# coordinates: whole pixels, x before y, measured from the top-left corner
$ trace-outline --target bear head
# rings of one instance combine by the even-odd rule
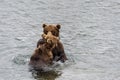
[[[46,34],[42,34],[42,37],[47,43],[52,45],[51,49],[55,48],[55,45],[56,47],[59,41],[59,37],[53,36],[51,32],[48,32],[46,36]]]
[[[51,25],[43,24],[43,30],[44,34],[48,35],[46,34],[50,33],[55,36],[58,37],[59,37],[59,31],[61,27],[61,25],[57,24],[58,25],[49,24]]]

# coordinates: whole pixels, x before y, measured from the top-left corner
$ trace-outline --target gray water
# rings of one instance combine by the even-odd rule
[[[65,49],[66,54],[69,60],[66,63],[58,65],[58,70],[60,71],[61,75],[57,76],[53,74],[54,75],[48,73],[48,75],[52,75],[52,78],[47,79],[50,80],[120,80],[120,0],[0,0],[0,80],[45,80],[46,76],[41,79],[39,76],[39,79],[34,77],[28,70],[28,65],[29,59],[33,52],[36,46],[37,41],[41,38],[42,30],[42,23],[57,24],[57,23],[61,24],[60,37]]]

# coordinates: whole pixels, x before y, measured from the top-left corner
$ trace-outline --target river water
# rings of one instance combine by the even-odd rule
[[[120,80],[120,0],[58,0],[4,0],[0,0],[0,56],[0,80]],[[60,63],[56,66],[59,72],[53,72],[45,73],[46,76],[42,76],[40,75],[39,77],[31,73],[28,69],[28,65],[29,59],[33,52],[36,46],[37,41],[41,38],[42,30],[42,23],[57,24],[57,23],[61,24],[60,34],[61,40],[64,46],[66,54],[69,60],[65,63],[64,64]],[[45,78],[49,76],[51,77],[47,78]],[[56,74],[60,73],[60,75]],[[43,72],[42,75],[44,74]]]

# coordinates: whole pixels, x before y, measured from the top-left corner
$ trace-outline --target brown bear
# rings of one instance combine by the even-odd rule
[[[46,43],[42,44],[46,46],[46,47],[49,46],[50,52],[47,54],[50,55],[51,59],[53,59],[53,55],[52,50],[56,47],[59,42],[59,41],[58,37],[54,36],[50,33],[49,32],[46,36],[46,34],[42,34],[43,39],[46,40]],[[46,44],[48,45],[45,45]]]
[[[56,37],[51,34],[45,35],[47,34],[42,34],[42,37],[47,40],[46,41],[44,44],[40,44],[35,50],[33,55],[31,56],[29,66],[30,64],[31,68],[33,68],[35,70],[40,70],[40,69],[44,70],[44,66],[45,67],[51,64],[52,64],[53,60],[53,58],[52,49],[56,46],[57,46],[58,41],[59,41],[57,37]]]
[[[68,59],[67,58],[65,54],[63,45],[60,41],[59,39],[59,43],[57,43],[57,47],[56,45],[52,50],[53,58],[54,61],[59,61],[64,62]],[[51,34],[56,37],[60,39],[59,37],[59,31],[61,27],[61,25],[57,24],[58,25],[49,24],[51,25],[43,24],[43,33],[47,35],[50,34]],[[47,40],[43,38],[41,39],[37,42],[37,47],[40,45],[44,44],[46,41]]]

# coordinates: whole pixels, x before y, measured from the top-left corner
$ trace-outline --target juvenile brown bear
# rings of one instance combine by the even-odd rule
[[[56,46],[52,49],[53,59],[54,61],[58,61],[65,62],[67,59],[66,54],[65,56],[64,48],[61,42],[60,43],[60,39],[58,43],[57,42],[57,46]],[[51,34],[56,37],[59,38],[59,31],[61,27],[59,24],[55,25],[50,24],[52,25],[43,24],[43,33],[47,35]],[[39,40],[37,44],[37,47],[40,45],[44,44],[46,41],[47,40],[43,38]]]
[[[56,46],[57,46],[58,41],[59,41],[57,37],[56,37],[51,34],[45,35],[47,34],[42,34],[42,37],[47,40],[46,41],[44,44],[40,44],[35,50],[33,55],[31,56],[29,65],[30,65],[32,69],[30,70],[34,69],[35,70],[41,70],[39,69],[44,70],[44,68],[51,64],[52,64],[53,60],[53,58],[52,49]]]
[[[46,34],[42,34],[43,39],[46,40],[47,43],[52,44],[53,44],[53,47],[52,45],[51,50],[56,47],[59,42],[59,38],[55,36],[52,35],[51,32],[48,32],[47,36]]]

